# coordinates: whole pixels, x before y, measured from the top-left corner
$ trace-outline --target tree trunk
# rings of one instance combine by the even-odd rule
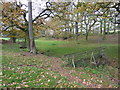
[[[110,24],[111,23],[108,23],[107,34],[109,34]]]
[[[11,37],[11,39],[12,43],[16,43],[16,37]]]
[[[16,37],[11,38],[13,39],[13,43],[16,43]]]
[[[81,37],[82,35],[82,21],[81,23]]]
[[[103,40],[107,39],[106,38],[106,20],[104,18],[104,29],[103,36]]]
[[[78,38],[78,23],[79,17],[79,13],[77,13],[76,19],[77,21],[75,23],[75,39],[77,42]],[[78,5],[76,8],[78,9]],[[80,0],[78,0],[77,4],[79,1]]]
[[[72,30],[72,29],[71,26],[69,31],[71,35],[72,33],[71,34]]]
[[[95,25],[93,25],[93,35],[96,35],[97,32],[99,34],[99,31],[97,29],[98,29],[98,28],[97,29],[95,28]],[[96,31],[97,30],[97,31]]]
[[[88,40],[88,30],[86,33],[86,40]]]
[[[89,34],[88,28],[88,24],[86,24],[86,40],[88,40],[88,32]]]
[[[103,32],[102,31],[102,21],[101,19],[100,26],[100,33],[101,37]]]
[[[34,54],[36,54],[36,50],[35,43],[33,35],[33,31],[32,22],[32,4],[31,0],[29,0],[28,4],[28,8],[29,20],[29,31],[30,45],[30,52]]]
[[[114,33],[115,35],[116,28],[116,24],[115,25],[114,23]],[[115,19],[115,22],[116,23],[116,15],[115,17],[114,21]]]
[[[76,29],[75,34],[75,39],[77,42],[78,38],[78,22],[76,20],[75,24],[76,28],[75,31]]]
[[[89,33],[91,30],[91,28],[88,29],[88,25],[87,27],[86,30],[87,28],[86,33],[86,40],[88,40]]]
[[[25,35],[25,44],[30,52],[30,43],[29,32],[27,30],[25,33],[26,37]]]

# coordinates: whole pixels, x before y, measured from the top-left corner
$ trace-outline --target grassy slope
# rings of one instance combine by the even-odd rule
[[[110,56],[110,58],[118,58],[118,44],[106,43],[99,44],[95,43],[94,44],[92,43],[86,42],[88,41],[84,41],[80,42],[82,41],[77,42],[73,41],[65,41],[67,42],[63,41],[58,41],[54,40],[56,41],[50,40],[36,40],[36,44],[37,48],[40,52],[42,52],[47,55],[52,56],[56,56],[60,57],[66,54],[76,52],[83,52],[100,46],[106,47],[106,52],[107,56]],[[77,44],[78,43],[80,44]]]
[[[72,53],[75,52],[83,52],[100,46],[106,47],[106,50],[107,56],[110,56],[110,58],[118,58],[118,43],[110,43],[112,42],[107,43],[103,43],[99,42],[99,45],[97,40],[95,43],[92,43],[92,40],[87,41],[82,38],[81,40],[80,38],[80,40],[76,42],[77,41],[67,41],[57,40],[53,40],[37,39],[36,42],[36,46],[39,52],[42,53],[43,53],[49,56],[55,56],[60,57],[66,54]],[[10,51],[15,51],[13,52],[23,51],[23,50],[21,50],[17,47],[20,47],[16,44],[8,44],[7,46],[3,46],[4,49],[2,50],[7,51],[5,50]],[[112,37],[108,38],[108,41],[113,38],[110,38]],[[9,39],[6,38],[2,38],[7,40]],[[28,51],[26,50],[24,48],[24,52],[25,51]],[[5,47],[9,47],[9,49],[7,48]]]
[[[97,47],[100,45],[87,43],[85,45],[83,44],[78,44],[75,42],[71,41],[67,42],[69,41],[65,42],[63,41],[59,41],[43,40],[36,40],[36,44],[37,48],[40,53],[43,53],[49,56],[55,56],[60,57],[66,54],[72,53],[75,52],[83,52]],[[101,44],[101,46],[106,47],[106,51],[107,55],[111,57],[112,58],[118,58],[118,44]],[[2,45],[3,51],[10,51],[15,52],[28,51],[25,49],[23,50],[19,49],[19,45],[17,44],[7,44],[3,46]],[[8,47],[10,48],[7,48]]]
[[[39,87],[46,88],[67,88],[84,87],[80,84],[77,84],[73,82],[69,82],[65,77],[61,75],[57,72],[55,72],[47,69],[52,65],[49,62],[50,58],[47,57],[43,55],[39,57],[35,56],[22,56],[21,57],[22,53],[26,53],[23,51],[27,51],[25,49],[23,50],[19,49],[17,44],[4,44],[3,46],[2,44],[2,49],[3,53],[2,58],[2,84],[4,84],[0,87],[4,87],[11,88],[9,87],[16,88],[28,88],[26,87],[33,88],[41,88]]]
[[[47,67],[50,67],[50,63],[47,63],[50,59],[43,56],[39,57],[41,58],[33,57],[17,57],[16,55],[12,54],[12,52],[17,53],[23,52],[27,50],[22,50],[17,47],[20,47],[16,44],[5,44],[1,46],[3,47],[3,53],[5,52],[6,54],[4,55],[3,56],[2,62],[3,66],[3,76],[2,74],[3,82],[3,87],[79,87],[77,86],[83,87],[82,85],[69,82],[65,77],[60,75],[60,74],[53,71],[47,70]],[[44,52],[44,54],[51,56],[57,56],[61,57],[62,55],[74,52],[76,52],[80,51],[80,52],[94,48],[99,46],[96,44],[90,43],[83,40],[83,42],[79,44],[73,41],[66,41],[68,42],[62,41],[50,40],[38,39],[40,40],[36,40],[37,47],[40,52]],[[113,82],[108,78],[111,77],[117,79],[117,68],[107,66],[103,68],[94,68],[94,69],[89,67],[85,68],[80,68],[74,69],[77,73],[71,73],[75,76],[81,76],[78,78],[81,78],[84,82],[84,80],[88,81],[92,83],[99,84],[105,87],[116,87],[117,85],[117,84]],[[107,55],[108,55],[112,58],[118,58],[118,49],[117,44],[103,43],[101,46],[106,46],[107,50]],[[30,64],[31,65],[35,64],[35,68],[34,66],[26,66]],[[80,72],[84,72],[83,74],[79,74],[79,71]],[[74,68],[65,68],[71,70]],[[40,68],[38,67],[41,66],[45,68]],[[7,53],[10,53],[10,56],[9,54],[7,55]],[[95,77],[91,79],[91,77]],[[106,70],[107,72],[104,71]]]
[[[2,64],[3,64],[3,69],[2,74],[3,72],[2,79],[3,87],[7,87],[11,88],[9,87],[16,88],[14,87],[21,88],[21,87],[24,88],[28,87],[33,88],[41,88],[39,87],[46,88],[50,88],[54,87],[58,88],[67,87],[65,88],[69,87],[73,88],[74,87],[79,87],[73,83],[69,82],[64,76],[62,76],[56,72],[52,71],[46,69],[46,67],[49,67],[49,64],[45,63],[47,62],[46,60],[45,62],[41,60],[45,58],[44,56],[41,56],[41,59],[31,58],[27,57],[23,57],[19,58],[14,56],[14,57],[10,55],[4,55],[3,57],[3,61],[4,60]],[[49,60],[48,58],[47,60]]]

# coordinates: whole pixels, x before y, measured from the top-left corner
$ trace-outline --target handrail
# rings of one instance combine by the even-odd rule
[[[78,52],[67,54],[64,55],[64,57],[71,56],[71,55],[82,54],[80,55],[87,53],[99,50],[104,50],[106,48],[104,47],[97,47],[99,48],[94,48],[94,49],[83,52]]]
[[[75,68],[76,64],[78,64],[78,62],[81,63],[83,62],[81,61],[86,62],[93,64],[93,63],[96,64],[97,63],[97,59],[101,57],[103,58],[104,55],[105,57],[105,47],[96,47],[98,48],[94,48],[94,49],[83,52],[77,52],[69,54],[64,55],[62,58],[65,59],[67,59],[65,60]],[[92,60],[93,58],[93,62]]]

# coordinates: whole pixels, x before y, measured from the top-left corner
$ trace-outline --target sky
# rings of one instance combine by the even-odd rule
[[[42,11],[42,9],[44,9],[45,8],[45,3],[47,0],[32,0],[32,14],[34,15],[32,17],[33,17],[33,20]],[[17,0],[19,2],[20,1],[22,4],[25,4],[22,8],[28,10],[28,7],[25,7],[28,6],[28,0]],[[27,19],[28,19],[28,15],[27,15]],[[12,1],[15,1],[15,0],[12,0]],[[25,6],[25,5],[27,5]]]
[[[49,1],[47,0],[32,0],[32,12],[33,16],[32,14],[33,19],[37,16],[38,16],[39,13],[42,12],[42,11],[45,7],[46,3],[45,5],[46,1]],[[25,5],[22,6],[22,9],[28,10],[28,7],[25,6],[28,6],[28,1],[30,0],[2,0],[0,1],[11,2],[17,2],[15,1],[20,2]],[[28,19],[28,13],[27,15],[27,21]]]
[[[120,0],[49,0],[51,2],[79,2],[77,1],[82,2],[94,2],[92,1],[97,2],[118,2]],[[10,2],[15,1],[20,1],[24,3],[26,3],[30,0],[3,0],[4,1]],[[41,2],[42,1],[43,2],[48,1],[46,0],[31,0],[33,2]]]
[[[45,2],[49,0],[31,0],[32,2],[32,7],[33,11],[32,9],[33,16],[33,20],[42,10],[43,9],[45,8]],[[76,2],[80,1],[79,2],[87,1],[85,2],[90,1],[111,1],[115,2],[120,0],[50,0],[48,1],[55,2],[53,1],[58,2],[64,2],[69,1]],[[23,4],[25,4],[22,8],[28,10],[28,6],[27,8],[25,5],[29,6],[28,5],[28,1],[30,0],[3,0],[3,1],[10,2],[15,2],[15,1],[19,2],[19,1]],[[27,14],[27,18],[28,20],[28,16]]]

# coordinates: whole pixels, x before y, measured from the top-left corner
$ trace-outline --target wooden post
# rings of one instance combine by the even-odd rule
[[[74,68],[75,68],[74,57],[73,55],[72,62]]]
[[[96,65],[96,63],[93,52],[92,51],[90,62],[91,63]],[[93,61],[92,62],[92,60],[93,60]]]

